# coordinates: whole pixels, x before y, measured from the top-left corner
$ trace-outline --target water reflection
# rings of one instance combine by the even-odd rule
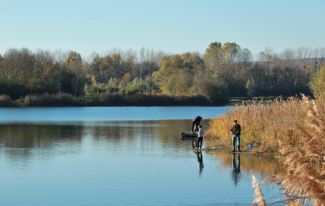
[[[24,148],[28,149],[35,148],[40,148],[45,149],[52,148],[57,141],[65,142],[67,146],[76,147],[80,146],[81,141],[83,132],[83,128],[69,125],[59,125],[61,126],[53,125],[0,125],[0,143],[3,147],[10,148]]]
[[[232,178],[235,186],[239,182],[240,182],[241,175],[240,166],[240,154],[237,154],[237,162],[236,159],[236,155],[234,152],[232,155],[233,160],[232,158]]]
[[[274,174],[278,174],[283,171],[280,164],[273,158],[269,158],[258,156],[250,156],[246,154],[240,154],[240,170],[241,174],[254,173],[258,171],[262,178],[266,178],[268,176]],[[209,154],[216,156],[216,158],[220,160],[220,165],[218,165],[219,170],[224,170],[228,168],[228,167],[233,168],[238,168],[238,157],[234,157],[233,154],[225,153],[216,153],[218,152]],[[235,161],[235,166],[234,163],[234,159]]]
[[[197,155],[198,164],[199,172],[200,177],[201,176],[203,168],[204,168],[203,160],[203,156],[201,151],[195,151]]]
[[[120,121],[98,122],[78,122],[59,125],[61,124],[0,124],[0,148],[5,148],[5,150],[0,151],[0,155],[8,156],[11,158],[16,158],[20,160],[29,158],[33,155],[52,156],[56,153],[65,154],[73,152],[81,151],[81,146],[91,142],[96,146],[101,148],[108,147],[117,149],[124,148],[132,148],[139,147],[143,149],[151,148],[158,145],[163,148],[188,149],[190,146],[187,141],[180,141],[182,131],[186,131],[191,120],[158,120],[156,121]],[[207,126],[209,121],[206,120],[201,123]],[[42,152],[32,153],[33,150]]]
[[[228,194],[232,192],[237,192],[236,198],[245,205],[252,202],[254,192],[246,189],[251,187],[251,176],[244,173],[250,170],[254,170],[261,174],[271,175],[276,173],[276,163],[269,162],[264,158],[250,158],[246,155],[236,156],[226,153],[205,153],[203,164],[203,152],[192,150],[190,141],[181,141],[181,131],[187,131],[190,120],[159,120],[157,121],[84,122],[69,124],[0,124],[0,162],[2,174],[0,191],[9,203],[4,205],[45,205],[50,200],[55,201],[51,205],[175,205],[212,204],[220,201],[233,203],[235,200]],[[197,188],[201,188],[203,184],[206,189],[199,201],[197,197]],[[14,198],[15,191],[24,190],[19,195],[25,195],[25,198]],[[26,197],[34,197],[36,193],[42,201],[38,204],[34,204],[35,199]],[[200,122],[204,128],[208,128],[208,120]],[[237,185],[240,181],[241,187],[233,187],[233,182]],[[216,171],[216,165],[224,171]],[[228,177],[232,172],[232,180]]]
[[[25,160],[38,155],[39,157],[44,156],[48,156],[52,155],[48,152],[54,150],[54,148],[58,149],[62,152],[73,151],[80,151],[83,132],[82,127],[78,127],[69,125],[59,126],[48,125],[44,126],[36,125],[29,125],[0,125],[0,148],[6,148],[6,150],[2,150],[2,154],[6,156],[11,159],[21,160]],[[35,152],[36,150],[41,152]]]

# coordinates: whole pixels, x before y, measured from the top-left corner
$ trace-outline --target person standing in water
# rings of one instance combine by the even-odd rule
[[[202,129],[202,125],[199,125],[198,137],[196,147],[197,145],[197,149],[201,149],[203,141],[204,130]]]

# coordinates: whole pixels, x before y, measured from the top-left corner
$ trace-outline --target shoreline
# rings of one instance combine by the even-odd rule
[[[11,100],[10,96],[4,95],[0,96],[0,107],[72,107],[105,106],[224,106],[228,104],[228,101],[223,102],[213,103],[205,96],[200,95],[192,96],[187,96],[183,95],[177,96],[170,96],[162,94],[136,94],[132,95],[110,94],[103,94],[98,96],[94,96],[74,97],[72,95],[64,93],[48,95],[50,94],[34,95],[28,95],[22,98],[15,100]]]
[[[278,98],[274,96],[268,97],[229,97],[228,102],[213,103],[207,98],[201,95],[195,96],[171,96],[160,94],[153,95],[149,94],[140,94],[125,96],[118,94],[106,94],[103,96],[71,97],[71,95],[62,93],[63,94],[58,94],[50,95],[46,94],[40,95],[27,95],[26,97],[15,100],[13,100],[9,97],[0,99],[0,108],[33,107],[92,107],[101,106],[124,107],[130,106],[139,107],[152,107],[157,106],[161,107],[190,106],[208,107],[225,106],[234,106],[241,103],[250,101],[273,100]]]
[[[276,153],[272,152],[262,152],[258,151],[258,148],[246,149],[246,148],[241,150],[241,152],[231,152],[231,148],[225,147],[227,146],[218,145],[217,146],[211,147],[208,146],[203,149],[197,150],[198,151],[214,152],[221,153],[238,154],[252,155],[257,156],[270,157],[274,158],[276,155]],[[195,150],[194,148],[193,150]]]

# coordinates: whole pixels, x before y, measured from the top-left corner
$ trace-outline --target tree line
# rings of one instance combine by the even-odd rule
[[[226,43],[214,42],[209,45],[204,54],[186,52],[182,54],[173,54],[142,48],[138,51],[130,50],[124,51],[116,49],[104,55],[94,54],[85,59],[76,51],[65,52],[59,51],[52,52],[41,50],[33,52],[27,48],[17,49],[10,49],[0,56],[0,93],[8,95],[15,100],[31,94],[46,94],[68,93],[75,97],[86,96],[97,96],[104,93],[128,96],[139,93],[146,94],[163,94],[172,96],[187,95],[204,95],[214,103],[227,102],[228,96],[239,97],[293,95],[301,93],[310,94],[309,82],[313,76],[325,62],[325,48],[319,49],[313,49],[302,47],[295,50],[287,49],[281,53],[276,53],[268,48],[263,51],[253,60],[251,52],[235,43]]]

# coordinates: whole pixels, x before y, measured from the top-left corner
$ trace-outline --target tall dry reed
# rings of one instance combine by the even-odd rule
[[[264,181],[269,181],[276,185],[280,185],[284,196],[287,200],[288,203],[293,203],[301,205],[310,205],[325,206],[325,140],[324,136],[325,132],[325,109],[323,100],[319,101],[310,100],[304,96],[303,101],[303,108],[306,113],[306,116],[304,121],[305,125],[297,125],[298,134],[296,138],[300,140],[300,143],[298,147],[287,143],[284,139],[280,138],[278,140],[280,148],[280,152],[279,159],[285,167],[287,173],[269,177]]]
[[[255,198],[252,204],[250,205],[255,206],[266,206],[266,200],[265,202],[264,197],[260,187],[260,184],[256,179],[254,175],[252,175],[253,180],[252,182],[252,186],[255,187],[254,198],[255,196]]]
[[[45,107],[50,106],[54,107],[71,106],[78,106],[81,104],[80,103],[76,101],[72,95],[65,93],[57,93],[59,94],[48,95],[50,94],[32,95],[28,95],[23,99],[24,103],[24,106],[30,106]]]
[[[284,167],[285,173],[280,174],[268,177],[265,181],[269,181],[275,185],[280,186],[282,192],[281,199],[272,203],[282,203],[288,205],[313,205],[325,206],[325,140],[324,136],[325,132],[325,100],[311,100],[304,96],[302,100],[296,97],[290,98],[285,101],[281,99],[273,102],[253,102],[230,109],[225,115],[218,117],[210,122],[210,127],[207,133],[208,138],[207,142],[211,144],[222,144],[230,146],[231,140],[230,128],[234,119],[237,119],[242,126],[242,134],[241,138],[243,146],[249,143],[253,143],[257,141],[263,143],[258,149],[259,152],[277,152],[277,157]],[[262,192],[257,188],[255,205],[264,205]],[[255,187],[259,187],[256,180],[252,179]]]
[[[238,120],[238,123],[242,126],[241,141],[242,148],[247,148],[248,144],[253,144],[257,142],[261,142],[261,146],[256,150],[259,152],[274,152],[279,148],[278,139],[281,138],[286,142],[295,146],[299,146],[299,140],[294,138],[298,135],[297,125],[303,122],[305,113],[302,110],[302,100],[296,97],[291,97],[285,100],[281,99],[276,99],[273,101],[252,101],[238,105],[228,110],[225,115],[217,117],[210,122],[210,126],[206,133],[206,141],[210,146],[223,145],[230,148],[232,140],[230,130],[234,120]]]

